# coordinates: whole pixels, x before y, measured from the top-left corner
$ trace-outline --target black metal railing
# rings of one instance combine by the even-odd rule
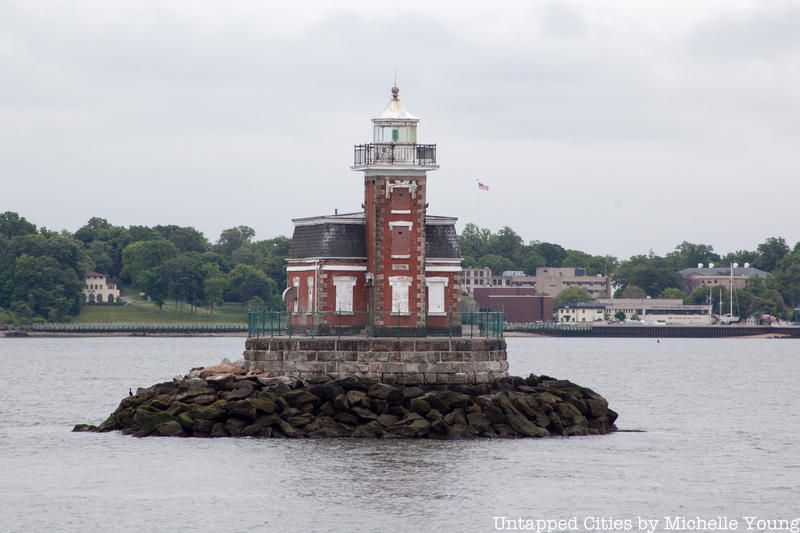
[[[357,145],[354,148],[354,166],[358,167],[376,164],[405,164],[417,166],[436,166],[436,144],[409,144],[377,143]]]
[[[415,318],[408,314],[389,313],[372,317],[375,321],[374,325],[369,325],[370,317],[367,312],[341,312],[288,313],[284,311],[270,311],[259,308],[251,308],[248,313],[248,332],[250,337],[279,336],[338,336],[365,335],[373,337],[424,337],[431,336],[499,338],[503,336],[504,326],[504,312],[454,312],[425,316],[422,325],[416,324]]]

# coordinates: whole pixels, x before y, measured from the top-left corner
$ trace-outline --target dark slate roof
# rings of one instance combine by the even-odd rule
[[[684,278],[694,274],[698,274],[704,276],[731,276],[730,267],[717,267],[711,268],[706,267],[702,268],[686,268],[677,272]],[[768,273],[759,269],[751,267],[745,268],[739,267],[734,269],[734,276],[753,277],[751,276],[765,277]]]
[[[297,259],[315,257],[338,258],[366,257],[366,244],[363,213],[351,213],[343,215],[332,215],[294,220],[295,226],[288,257]],[[454,224],[447,223],[456,219],[448,217],[427,216],[429,222],[426,226],[426,257],[436,259],[461,259],[462,257]]]
[[[293,258],[324,257],[345,257],[349,258],[358,257],[366,257],[365,229],[363,224],[341,223],[321,223],[319,224],[299,225],[295,226],[288,257]]]
[[[426,257],[430,259],[461,259],[462,256],[454,224],[426,224]]]

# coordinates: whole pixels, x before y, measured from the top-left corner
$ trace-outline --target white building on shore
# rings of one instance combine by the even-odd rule
[[[114,303],[118,301],[120,297],[120,291],[116,284],[108,279],[107,275],[93,271],[87,271],[85,275],[85,285],[82,291],[85,303]]]
[[[582,302],[560,307],[557,311],[557,321],[562,322],[584,322],[613,321],[618,319],[618,315],[624,315],[625,320],[635,320],[647,323],[662,324],[695,325],[709,325],[713,323],[710,305],[685,305],[681,299],[605,299],[601,298],[591,302]]]

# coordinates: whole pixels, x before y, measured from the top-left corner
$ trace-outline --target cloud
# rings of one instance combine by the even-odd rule
[[[0,2],[0,210],[16,210],[41,226],[76,229],[92,216],[102,216],[118,224],[178,224],[199,226],[213,240],[224,227],[249,223],[263,237],[291,231],[290,218],[360,207],[361,177],[351,172],[352,145],[370,140],[370,118],[387,103],[394,70],[398,70],[402,101],[421,120],[421,141],[439,143],[442,168],[430,179],[432,209],[497,228],[509,224],[526,237],[624,256],[639,250],[670,248],[683,239],[711,242],[724,251],[729,232],[731,247],[744,248],[793,225],[790,201],[798,193],[793,161],[799,123],[795,42],[780,17],[796,20],[796,9],[780,3],[747,10],[709,3],[682,12],[669,2],[654,12],[638,3],[505,3],[489,8],[410,1],[390,8],[375,2],[236,2],[222,8],[214,1],[113,2]],[[710,200],[748,215],[720,226],[697,223]],[[500,210],[475,203],[473,183],[479,175],[492,184],[492,193],[479,199],[505,206]],[[770,220],[768,230],[752,220]]]
[[[567,3],[560,2],[547,5],[544,11],[542,23],[542,28],[546,34],[558,38],[571,39],[585,35],[588,30],[588,25],[582,14],[576,9]]]
[[[796,2],[774,1],[758,2],[748,9],[716,16],[697,25],[691,36],[691,49],[697,53],[720,56],[771,57],[777,54],[794,54],[800,51],[800,6]]]

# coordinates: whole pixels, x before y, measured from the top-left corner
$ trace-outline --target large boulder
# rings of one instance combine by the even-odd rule
[[[194,369],[185,377],[137,390],[136,394],[123,399],[116,410],[98,426],[78,424],[73,431],[120,431],[140,437],[147,436],[337,438],[341,437],[374,438],[388,437],[401,438],[464,439],[469,438],[575,436],[604,434],[615,430],[616,412],[608,408],[608,402],[597,393],[564,380],[532,375],[525,379],[513,377],[500,379],[491,384],[417,385],[391,385],[354,377],[327,381],[321,378],[313,382],[303,382],[295,378],[268,378],[244,373],[235,365],[224,363],[214,367]]]
[[[223,363],[218,365],[207,367],[198,373],[200,378],[206,379],[212,376],[223,374],[242,375],[246,373],[243,368],[230,364]]]

